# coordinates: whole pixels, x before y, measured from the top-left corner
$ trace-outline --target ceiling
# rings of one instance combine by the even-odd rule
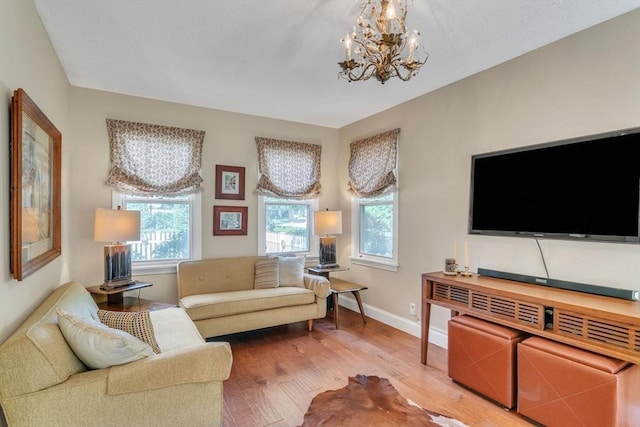
[[[640,7],[640,0],[409,0],[407,27],[421,31],[421,40],[430,57],[418,75],[408,82],[393,79],[382,85],[375,80],[350,84],[337,76],[345,52],[339,40],[354,26],[363,0],[33,0],[71,84],[75,86],[228,111],[338,128],[449,84],[604,21]]]

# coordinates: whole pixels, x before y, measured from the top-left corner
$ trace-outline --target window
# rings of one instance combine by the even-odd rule
[[[320,173],[321,145],[256,137],[259,165],[259,179],[256,191],[258,192],[258,255],[290,253],[301,254],[317,256],[318,238],[313,235],[312,212],[318,209],[317,195],[320,191]]]
[[[349,188],[354,197],[352,205],[352,262],[396,271],[398,266],[397,246],[398,214],[397,189],[397,148],[400,129],[394,129],[350,144],[349,177]]]
[[[141,212],[141,241],[132,243],[132,268],[134,274],[166,273],[175,272],[177,262],[190,259],[199,259],[201,255],[201,198],[198,192],[202,179],[200,175],[202,147],[205,132],[201,131],[111,119],[107,119],[107,128],[109,136],[111,165],[106,185],[113,187],[113,206]]]
[[[354,198],[352,204],[352,263],[361,264],[397,271],[397,191],[373,198]]]
[[[312,233],[312,212],[317,210],[318,203],[317,199],[308,199],[296,200],[263,196],[259,196],[259,216],[258,223],[259,233],[258,242],[259,246],[258,251],[260,255],[289,253],[304,254],[316,253],[318,244],[317,239]]]
[[[175,268],[178,262],[191,259],[199,259],[201,254],[200,223],[200,198],[199,194],[173,196],[148,196],[126,195],[114,191],[114,207],[120,206],[124,209],[140,211],[141,219],[141,239],[137,242],[130,242],[132,246],[132,266],[134,274],[164,273],[175,272]]]

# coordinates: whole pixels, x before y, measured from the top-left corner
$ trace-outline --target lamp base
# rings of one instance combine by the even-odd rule
[[[131,271],[131,244],[114,243],[109,245],[104,245],[104,282],[101,286],[102,289],[111,289],[127,285],[133,283]]]
[[[316,268],[321,269],[329,269],[338,268],[340,267],[339,264],[335,263],[319,263],[316,267]]]
[[[103,283],[100,287],[100,289],[107,290],[109,290],[126,286],[136,283],[136,281],[135,281],[130,278],[128,279],[114,280],[107,282]]]
[[[319,252],[319,263],[317,268],[334,268],[338,267],[336,253],[336,240],[335,236],[322,236],[319,240],[320,245]]]

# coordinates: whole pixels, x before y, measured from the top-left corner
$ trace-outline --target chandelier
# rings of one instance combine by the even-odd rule
[[[351,82],[370,79],[374,77],[383,84],[391,77],[397,77],[404,81],[408,81],[411,77],[416,75],[421,67],[427,61],[428,55],[419,43],[420,32],[416,31],[408,32],[405,21],[407,12],[407,0],[368,0],[363,6],[360,15],[351,35],[347,34],[341,41],[344,45],[346,60],[338,63],[342,67],[338,77],[343,77]],[[420,54],[424,59],[416,58],[416,53]],[[417,53],[418,47],[422,52]]]

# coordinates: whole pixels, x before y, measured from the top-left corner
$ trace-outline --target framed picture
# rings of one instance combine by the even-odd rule
[[[10,237],[11,244],[10,257],[11,271],[15,279],[20,281],[61,255],[61,134],[23,89],[16,89],[11,104],[11,138]]]
[[[247,235],[247,221],[248,207],[224,206],[213,206],[213,235]]]
[[[245,200],[245,167],[238,167],[222,165],[216,165],[215,199],[222,199]]]

